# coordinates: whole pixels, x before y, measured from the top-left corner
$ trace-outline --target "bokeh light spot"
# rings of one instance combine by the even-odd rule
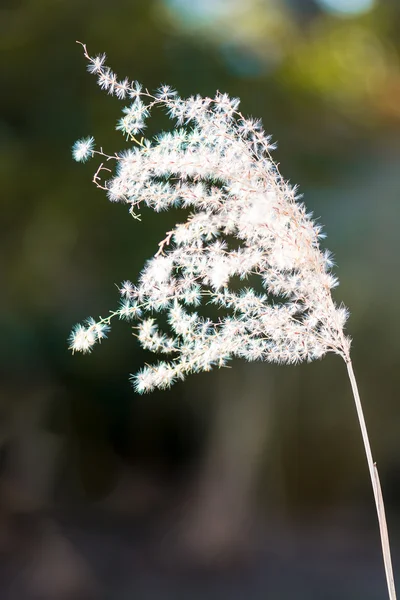
[[[181,20],[190,23],[206,24],[211,23],[217,18],[223,17],[228,12],[232,11],[232,4],[236,4],[237,0],[232,1],[220,0],[164,0],[164,3],[178,15]]]
[[[375,5],[375,0],[317,0],[317,2],[321,8],[329,12],[345,16],[352,16],[362,14],[367,12],[371,10]]]

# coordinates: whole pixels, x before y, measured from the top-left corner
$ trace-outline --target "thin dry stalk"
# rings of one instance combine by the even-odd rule
[[[378,472],[376,464],[373,460],[368,434],[359,393],[351,361],[346,361],[349,377],[351,384],[360,426],[373,490],[379,525],[383,558],[389,595],[390,600],[396,600],[396,593],[392,566],[390,546],[384,504]]]

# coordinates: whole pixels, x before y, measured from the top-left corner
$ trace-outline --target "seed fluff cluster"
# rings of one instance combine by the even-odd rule
[[[320,358],[327,352],[336,352],[348,362],[350,341],[342,331],[348,316],[346,308],[335,306],[330,290],[338,284],[331,272],[332,263],[329,253],[320,249],[321,229],[297,197],[296,190],[283,179],[269,153],[273,147],[259,120],[244,117],[238,110],[239,100],[218,92],[214,98],[195,96],[183,99],[166,84],[152,94],[135,81],[121,80],[105,65],[105,54],[92,58],[83,44],[89,71],[96,75],[101,88],[127,102],[117,127],[134,146],[111,156],[96,148],[92,137],[77,141],[73,148],[74,159],[82,162],[98,154],[103,161],[93,177],[96,185],[105,190],[110,200],[127,203],[133,216],[142,204],[159,212],[174,207],[190,208],[191,212],[188,218],[166,234],[154,257],[147,261],[136,286],[127,280],[120,285],[121,302],[118,309],[97,322],[91,319],[75,327],[70,337],[70,349],[87,352],[108,333],[111,318],[116,317],[134,321],[134,334],[143,348],[165,355],[166,359],[145,367],[133,377],[135,389],[141,393],[170,386],[190,373],[223,366],[233,357],[282,363],[293,363]],[[152,141],[135,137],[142,133],[154,106],[163,108],[175,124],[173,131],[161,133]],[[212,319],[201,314],[200,305],[211,304],[218,307],[219,318]],[[246,286],[246,278],[258,276],[259,286]],[[115,162],[115,174],[103,165]],[[161,329],[156,317],[162,315],[165,331]]]

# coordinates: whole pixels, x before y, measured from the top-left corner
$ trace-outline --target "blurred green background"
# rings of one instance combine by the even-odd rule
[[[110,154],[128,146],[115,127],[124,104],[100,91],[75,40],[85,42],[91,55],[106,51],[109,65],[122,78],[128,75],[154,90],[161,82],[170,84],[184,96],[198,93],[213,96],[216,89],[241,98],[241,112],[263,119],[264,127],[279,144],[274,156],[286,178],[299,185],[306,204],[323,223],[341,284],[334,296],[350,308],[349,332],[353,339],[353,358],[375,457],[379,465],[396,561],[400,566],[400,412],[397,399],[400,380],[399,258],[400,188],[400,2],[394,0],[132,0],[4,0],[0,8],[1,92],[0,136],[2,199],[0,268],[2,272],[0,418],[0,549],[17,564],[20,551],[15,515],[63,515],[60,520],[90,510],[150,526],[155,540],[164,529],[174,538],[167,543],[198,564],[235,560],[255,544],[254,524],[264,523],[266,540],[275,526],[278,538],[308,540],[313,523],[319,543],[345,538],[352,548],[368,548],[368,559],[355,553],[360,564],[376,570],[376,589],[358,573],[354,590],[339,588],[331,598],[376,598],[385,591],[372,495],[345,364],[333,355],[315,364],[285,367],[235,362],[232,369],[194,376],[166,392],[139,397],[132,390],[128,377],[151,357],[139,348],[126,323],[115,323],[109,339],[88,356],[71,356],[66,347],[71,326],[89,316],[104,315],[119,302],[116,285],[127,278],[135,281],[145,260],[153,255],[162,236],[175,222],[176,214],[143,212],[141,224],[131,218],[125,206],[112,204],[90,183],[95,164],[79,165],[70,158],[73,141],[90,134]],[[155,112],[147,136],[166,126],[165,118]],[[80,520],[84,531],[91,519]],[[273,598],[287,598],[282,590]],[[329,578],[321,575],[324,590]],[[160,545],[159,555],[170,552]]]

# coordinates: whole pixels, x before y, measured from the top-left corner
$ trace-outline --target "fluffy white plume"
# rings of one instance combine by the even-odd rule
[[[193,212],[185,222],[177,224],[160,244],[157,254],[144,266],[137,287],[125,281],[120,288],[122,299],[121,307],[100,323],[90,322],[85,327],[77,326],[71,336],[71,349],[87,352],[101,336],[113,316],[135,320],[137,325],[134,330],[141,345],[157,353],[170,354],[170,362],[160,362],[132,377],[137,391],[144,392],[166,387],[190,373],[224,365],[232,357],[239,356],[249,360],[263,360],[280,363],[292,363],[319,358],[328,352],[335,352],[348,359],[349,341],[343,331],[348,311],[332,302],[331,291],[338,281],[329,273],[332,265],[329,253],[320,250],[321,228],[312,219],[296,195],[296,190],[283,179],[270,156],[272,146],[259,121],[244,118],[238,111],[239,100],[217,92],[215,98],[192,97],[183,99],[167,86],[163,86],[153,95],[143,89],[137,82],[119,81],[114,73],[104,65],[104,55],[92,59],[84,48],[91,72],[96,74],[100,87],[120,98],[132,98],[117,126],[134,145],[132,149],[110,156],[93,150],[94,138],[78,143],[74,150],[75,158],[97,154],[116,161],[115,175],[103,183],[100,177],[103,165],[97,171],[93,180],[107,192],[110,200],[128,203],[132,215],[143,204],[157,211],[166,210],[173,206],[190,207]],[[177,126],[173,131],[159,135],[153,142],[133,137],[144,129],[146,120],[155,106],[163,107]],[[214,321],[197,313],[195,309],[203,300],[224,309],[223,316]],[[259,291],[238,286],[237,280],[259,275]],[[166,313],[169,331],[165,333],[159,331],[154,314],[158,312]]]

